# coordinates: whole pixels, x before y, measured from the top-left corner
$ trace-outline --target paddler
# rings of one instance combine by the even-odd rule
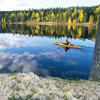
[[[66,43],[64,43],[62,44],[69,45],[70,45],[70,43],[66,38]]]

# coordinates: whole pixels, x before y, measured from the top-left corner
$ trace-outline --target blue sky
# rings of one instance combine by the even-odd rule
[[[21,9],[20,10],[32,8],[38,9],[41,8],[48,8],[53,7],[51,8],[58,7],[65,7],[80,6],[90,6],[99,5],[100,4],[100,0],[0,0],[0,10],[3,11],[17,10]]]

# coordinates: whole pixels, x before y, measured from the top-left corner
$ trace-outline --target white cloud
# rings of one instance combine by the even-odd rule
[[[13,35],[13,34],[6,34],[5,36],[4,34],[0,34],[0,49],[12,48],[12,47],[20,47],[23,43],[24,41],[18,35]],[[3,36],[4,35],[4,36]],[[6,39],[5,39],[6,38]]]
[[[34,44],[34,41],[32,41],[31,37],[27,38],[27,36],[24,36],[20,35],[22,36],[18,35],[8,34],[3,35],[5,34],[0,34],[0,49],[14,48],[24,47],[28,46],[27,47],[29,46],[30,47],[38,46],[38,44]]]
[[[49,75],[49,70],[45,68],[41,68],[36,58],[35,60],[35,58],[37,55],[27,52],[21,53],[23,54],[16,53],[2,52],[0,52],[0,70],[6,69],[6,67],[7,67],[9,71],[14,72],[12,71],[27,72],[42,73],[40,74],[44,76],[45,75]]]
[[[0,60],[2,63],[2,59],[3,60],[7,58],[8,58],[8,54],[3,52],[0,52]]]
[[[1,65],[0,63],[0,69],[4,68],[3,67],[2,63]]]
[[[33,8],[39,9],[37,8],[48,8],[53,7],[51,8],[56,7],[65,7],[80,6],[89,6],[93,5],[91,6],[95,5],[99,5],[100,4],[100,0],[0,0],[0,10],[16,10],[21,9],[19,10]]]

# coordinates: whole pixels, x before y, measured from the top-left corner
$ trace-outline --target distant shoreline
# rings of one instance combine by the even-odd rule
[[[56,22],[24,22],[26,23],[22,22],[13,22],[9,23],[5,23],[5,24],[9,24],[22,25],[31,25],[29,26],[36,25],[43,25],[52,26],[65,25],[76,26],[89,27],[95,27],[97,25],[95,24],[86,22],[84,23],[78,23],[72,24],[74,23],[69,24],[64,22],[60,23]],[[1,22],[0,24],[2,24]]]

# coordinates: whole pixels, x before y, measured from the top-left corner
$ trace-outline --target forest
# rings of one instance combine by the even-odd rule
[[[59,24],[59,23],[62,24],[60,23],[64,24],[62,23],[68,24],[83,23],[89,23],[96,24],[98,22],[97,18],[99,14],[100,16],[100,5],[93,7],[78,7],[62,8],[58,8],[42,9],[37,10],[35,9],[26,10],[20,11],[22,10],[16,11],[0,11],[0,23],[3,24],[9,24],[13,23],[17,22],[15,23],[29,24],[43,22],[41,23],[45,22],[43,23],[47,22],[51,22]]]

